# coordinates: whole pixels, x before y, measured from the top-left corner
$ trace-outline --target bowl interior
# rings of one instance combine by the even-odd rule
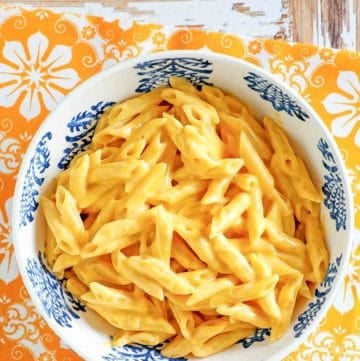
[[[251,355],[253,361],[277,359],[286,354],[310,332],[326,311],[341,280],[344,268],[349,256],[352,222],[351,200],[343,163],[336,147],[328,132],[308,105],[289,88],[268,74],[252,65],[232,58],[208,53],[188,52],[168,52],[153,55],[119,64],[95,76],[78,87],[52,112],[36,134],[24,159],[18,178],[14,201],[13,232],[17,258],[21,274],[32,298],[41,313],[59,336],[78,353],[88,360],[103,360],[128,359],[133,355],[143,355],[146,360],[152,355],[160,359],[158,347],[128,346],[121,348],[111,348],[109,340],[115,330],[72,296],[48,269],[42,253],[44,241],[44,220],[38,212],[39,195],[46,192],[59,172],[66,168],[72,158],[90,143],[97,119],[112,104],[135,94],[146,92],[160,85],[167,84],[170,76],[184,77],[196,85],[214,85],[229,91],[238,96],[246,103],[259,119],[267,115],[279,121],[289,136],[298,154],[302,156],[309,168],[313,179],[323,194],[324,199],[321,208],[321,215],[325,230],[330,257],[330,264],[325,281],[316,290],[314,299],[302,308],[294,319],[291,327],[282,339],[270,345],[267,340],[270,333],[268,329],[258,329],[253,336],[240,341],[237,345],[228,350],[208,358],[212,360],[232,360],[240,355],[244,357]]]

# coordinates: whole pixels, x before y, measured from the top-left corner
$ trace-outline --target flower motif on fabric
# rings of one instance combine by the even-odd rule
[[[15,279],[18,275],[18,270],[16,261],[14,251],[11,235],[12,231],[11,221],[12,203],[12,198],[8,198],[5,202],[3,212],[0,207],[0,280],[4,281],[5,283],[9,283]]]
[[[360,230],[356,229],[353,236],[353,250],[347,270],[343,281],[341,284],[340,289],[334,301],[333,305],[339,312],[343,314],[350,311],[354,308],[356,304],[356,300],[360,300]]]
[[[355,130],[355,144],[360,148],[360,81],[359,77],[355,72],[349,71],[340,71],[337,80],[337,85],[340,91],[338,92],[330,93],[322,102],[327,112],[335,116],[331,124],[331,131],[334,136],[341,138],[348,137]]]
[[[159,46],[163,45],[166,41],[166,37],[164,33],[160,32],[156,32],[152,37],[152,41],[154,45]]]
[[[267,328],[257,328],[254,335],[252,336],[247,337],[239,341],[238,343],[243,344],[241,345],[245,348],[248,348],[257,342],[261,342],[265,340],[268,335],[269,337],[271,333],[271,329]]]
[[[41,139],[37,145],[26,172],[24,184],[20,200],[20,226],[25,226],[28,222],[32,222],[34,218],[33,214],[38,208],[39,187],[43,184],[45,178],[44,173],[50,165],[50,152],[47,142],[52,139],[52,132],[47,132]]]
[[[249,72],[244,78],[249,88],[259,93],[260,97],[266,101],[270,102],[276,111],[284,111],[290,115],[298,118],[299,120],[304,121],[309,118],[309,115],[298,105],[294,99],[282,91],[278,86],[274,84],[270,81],[253,72]]]
[[[91,26],[86,26],[81,30],[81,34],[83,38],[89,40],[93,39],[96,33],[95,27]]]
[[[134,344],[135,345],[126,345],[122,347],[113,347],[111,352],[101,358],[105,361],[116,361],[120,360],[125,361],[186,361],[186,358],[169,358],[161,355],[160,352],[164,344],[160,344],[156,346],[146,346]]]
[[[24,48],[23,44],[17,41],[6,41],[3,50],[3,56],[7,63],[0,62],[0,106],[8,108],[14,106],[17,101],[21,99],[19,111],[27,120],[31,120],[39,115],[41,111],[41,99],[46,109],[51,110],[61,101],[67,91],[75,86],[81,80],[75,70],[70,68],[66,68],[72,57],[71,50],[68,46],[58,45],[51,49],[49,47],[49,40],[40,31],[28,37],[27,46]]]
[[[120,61],[135,57],[139,55],[148,48],[149,44],[151,47],[151,37],[154,31],[162,28],[162,26],[154,24],[141,24],[135,21],[123,19],[120,21],[114,21],[99,25],[97,29],[98,34],[101,39],[102,56],[104,60],[103,65],[105,68]]]
[[[360,214],[360,181],[359,183],[360,175],[360,163],[351,168],[347,168],[348,172],[348,179],[350,180],[351,186],[352,191],[354,199],[355,217],[356,219]]]
[[[41,9],[37,10],[35,14],[40,20],[41,21],[45,20],[49,17],[49,13],[45,10],[44,9]]]
[[[323,331],[315,332],[300,346],[295,358],[298,361],[307,361],[311,360],[326,361],[355,361],[359,360],[360,344],[360,336],[356,332],[352,334],[351,330],[339,325],[340,326],[333,327]],[[292,357],[288,359],[294,360]]]
[[[22,145],[20,141],[16,138],[9,135],[14,126],[16,122],[14,122],[10,119],[4,118],[0,123],[0,173],[6,174],[15,173],[19,166],[21,162],[23,154],[22,149]],[[18,138],[23,141],[21,137]]]
[[[306,310],[299,315],[297,321],[293,327],[295,333],[294,337],[300,337],[304,332],[307,327],[311,324],[313,320],[321,309],[327,298],[327,296],[331,290],[335,279],[337,275],[339,266],[340,266],[342,258],[342,254],[336,258],[335,262],[330,263],[328,269],[327,273],[324,280],[320,285],[315,291],[315,300],[309,303]]]
[[[20,140],[24,142],[29,142],[33,137],[33,135],[28,133],[29,132],[25,131],[19,135]]]
[[[332,49],[326,48],[322,48],[319,53],[320,59],[324,61],[328,61],[333,59],[334,53]]]
[[[19,299],[17,294],[14,294],[14,290],[11,290],[11,286],[1,288],[0,295],[0,344],[2,341],[6,342],[19,340],[31,343],[36,343],[40,337],[40,325],[43,321],[38,313],[37,313],[34,305],[30,299],[22,297],[20,288]],[[13,298],[7,296],[12,294]]]
[[[41,253],[39,251],[38,259],[27,259],[26,271],[33,288],[42,305],[47,315],[63,327],[72,327],[71,322],[75,319],[80,319],[78,312],[86,312],[85,306],[78,300],[65,288],[65,279],[59,281],[48,269],[44,263]]]
[[[0,328],[1,332],[0,337],[0,344],[5,344],[6,342],[4,328],[8,327],[7,326],[7,317],[6,313],[7,313],[10,307],[11,303],[11,299],[5,295],[1,295],[0,298],[0,308],[1,312],[0,317]]]
[[[102,102],[102,101],[90,107],[90,109],[79,113],[73,117],[67,125],[71,135],[65,135],[65,140],[70,144],[63,152],[63,156],[57,165],[59,169],[65,169],[69,164],[73,157],[80,152],[85,150],[91,142],[97,122],[100,117],[105,111],[107,109],[115,103],[113,102]]]
[[[287,55],[284,57],[278,55],[269,59],[269,65],[271,73],[275,75],[283,81],[290,85],[294,90],[305,98],[309,103],[309,95],[306,91],[308,87],[309,81],[307,71],[310,65],[308,61],[304,58],[295,58],[291,55]]]
[[[147,92],[157,87],[169,84],[169,77],[174,76],[181,77],[186,79],[196,86],[204,85],[212,85],[209,81],[209,76],[212,72],[211,65],[213,64],[207,60],[199,58],[182,57],[184,58],[169,58],[152,60],[137,64],[134,69],[140,70],[136,73],[141,77],[139,85],[135,91],[138,92]]]
[[[322,137],[319,141],[317,146],[324,158],[322,162],[324,168],[326,169],[327,173],[324,177],[325,182],[322,187],[322,189],[324,196],[324,204],[329,210],[330,216],[335,222],[337,232],[342,228],[346,230],[346,218],[347,220],[344,186],[338,167],[328,144]]]
[[[258,40],[254,40],[250,42],[249,41],[248,48],[249,52],[253,54],[257,54],[261,51],[262,47],[262,45],[260,41]]]

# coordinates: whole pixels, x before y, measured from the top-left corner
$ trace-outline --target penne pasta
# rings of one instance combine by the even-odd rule
[[[224,262],[227,266],[241,281],[246,282],[252,281],[254,278],[254,272],[245,256],[230,242],[221,233],[212,239],[212,243],[215,250],[220,259]]]
[[[275,121],[268,117],[265,117],[263,121],[266,133],[268,136],[276,155],[278,156],[281,168],[285,173],[292,174],[296,173],[297,167],[297,161],[296,156],[291,146],[287,137],[281,128],[277,124]]]
[[[271,158],[273,152],[271,148],[264,138],[259,135],[253,128],[249,122],[249,118],[252,118],[248,115],[246,121],[242,115],[237,115],[233,114],[231,115],[224,113],[220,113],[220,118],[230,127],[238,133],[244,132],[260,157],[261,159],[268,160]]]
[[[324,236],[319,223],[318,219],[311,216],[308,216],[305,221],[305,231],[306,247],[307,251],[311,264],[313,273],[316,283],[321,282],[325,276],[327,270],[327,266],[329,262],[329,256],[325,246]]]
[[[171,310],[174,317],[184,338],[189,339],[191,339],[193,335],[195,327],[195,322],[193,312],[189,311],[183,310],[170,301],[169,302],[170,310]]]
[[[147,258],[138,256],[132,256],[124,260],[123,264],[127,265],[137,272],[142,274],[147,277],[157,282],[164,288],[175,294],[188,294],[192,293],[194,289],[193,289],[192,285],[183,278],[179,277],[176,273],[172,272],[169,268],[164,267],[163,262],[159,260],[152,257]]]
[[[164,300],[164,295],[163,290],[158,283],[154,281],[142,273],[134,270],[129,264],[125,262],[126,258],[118,251],[114,251],[111,256],[112,262],[115,269],[121,276],[135,284],[138,287],[148,294],[160,300]]]
[[[71,255],[78,255],[80,252],[80,246],[74,234],[63,223],[59,212],[56,207],[55,203],[45,197],[40,197],[40,203],[46,220],[50,230],[54,237],[56,241],[56,245],[63,251]]]
[[[46,222],[46,239],[44,251],[48,265],[58,279],[64,280],[68,291],[97,313],[114,328],[112,347],[138,344],[159,348],[163,344],[161,354],[165,357],[206,357],[221,351],[246,337],[252,337],[257,328],[269,328],[271,342],[285,335],[302,299],[311,299],[315,289],[324,279],[330,261],[320,219],[321,195],[306,164],[280,126],[267,116],[260,123],[240,99],[222,89],[206,84],[200,87],[183,78],[169,77],[169,87],[159,88],[123,101],[106,110],[98,121],[89,147],[75,156],[39,202]]]
[[[274,189],[274,180],[271,174],[263,161],[257,152],[244,132],[241,132],[240,137],[240,153],[243,159],[244,159],[244,163],[249,172],[256,176],[260,185],[262,192],[271,195]]]
[[[210,230],[210,238],[213,238],[220,233],[224,232],[227,229],[249,208],[251,200],[249,195],[245,193],[239,193],[226,205],[216,214],[213,217]]]

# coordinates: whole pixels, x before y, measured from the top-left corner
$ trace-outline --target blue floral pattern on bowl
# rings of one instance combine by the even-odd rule
[[[194,86],[207,85],[213,85],[209,81],[209,76],[212,72],[211,65],[213,64],[207,60],[200,58],[183,57],[179,58],[171,58],[157,59],[140,63],[134,66],[134,69],[140,70],[136,73],[142,77],[139,82],[139,86],[136,88],[136,92],[143,93],[151,90],[160,86],[165,86],[169,85],[169,77],[174,76],[184,78],[191,82]]]
[[[160,344],[156,346],[148,346],[133,344],[135,345],[126,345],[122,347],[113,347],[111,352],[106,355],[102,357],[104,361],[116,361],[118,360],[125,361],[186,361],[186,358],[170,358],[162,356],[160,352],[164,345],[165,344]],[[238,344],[240,344],[245,348],[249,348],[255,343],[264,341],[269,335],[270,337],[271,329],[267,328],[258,328],[253,335],[245,338],[238,341]]]
[[[330,263],[328,269],[327,273],[324,280],[320,285],[315,291],[315,300],[309,303],[307,309],[298,316],[298,322],[292,327],[295,333],[295,337],[300,337],[308,326],[312,323],[313,320],[321,309],[327,298],[327,296],[331,290],[335,279],[337,275],[339,267],[341,263],[342,258],[342,254],[336,258],[335,262]]]
[[[68,291],[65,286],[65,279],[59,281],[55,276],[46,266],[43,260],[41,253],[39,251],[38,259],[27,259],[26,270],[28,276],[34,290],[42,305],[47,315],[63,327],[72,327],[71,322],[72,320],[81,318],[80,317],[77,312],[85,312],[86,310],[85,306]]]
[[[276,111],[284,111],[290,115],[298,118],[299,120],[304,121],[310,117],[305,111],[292,97],[287,94],[279,87],[268,80],[259,75],[252,72],[249,72],[244,78],[249,88],[259,93],[260,97],[266,101],[270,102]]]
[[[73,157],[77,154],[85,150],[91,142],[97,122],[101,115],[111,106],[115,104],[113,101],[106,102],[102,101],[96,104],[91,106],[90,109],[80,112],[76,115],[66,124],[71,134],[65,136],[65,139],[70,145],[64,149],[62,158],[57,165],[59,169],[66,169]]]
[[[34,219],[33,213],[37,210],[39,203],[38,204],[39,189],[45,179],[44,174],[46,170],[50,165],[50,151],[48,147],[48,143],[52,138],[52,132],[46,132],[37,145],[25,175],[25,179],[20,201],[20,226],[26,226],[29,222],[31,223]]]
[[[244,348],[248,348],[254,344],[254,343],[259,342],[265,341],[266,337],[270,336],[271,332],[271,329],[269,328],[257,328],[254,334],[255,335],[250,336],[240,340],[238,343],[241,344]]]
[[[105,361],[159,361],[186,361],[186,358],[170,358],[162,356],[160,352],[164,344],[160,344],[156,346],[146,346],[134,344],[135,345],[126,345],[122,347],[113,347],[111,352],[101,358]]]
[[[340,172],[330,148],[329,144],[322,138],[321,138],[318,143],[317,147],[322,154],[324,159],[323,159],[322,163],[327,173],[324,177],[325,182],[322,187],[322,189],[324,196],[324,204],[329,210],[330,216],[335,222],[337,232],[342,228],[346,231],[346,221],[347,217],[346,212],[346,204],[344,187]]]

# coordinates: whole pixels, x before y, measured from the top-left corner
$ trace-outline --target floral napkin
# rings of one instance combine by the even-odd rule
[[[36,311],[23,284],[17,268],[11,237],[11,207],[16,178],[22,158],[34,133],[50,111],[79,83],[103,69],[123,60],[151,52],[178,49],[205,49],[243,59],[266,69],[289,84],[311,104],[329,128],[341,150],[347,166],[355,201],[356,223],[353,250],[348,271],[337,298],[317,330],[295,351],[284,360],[303,361],[360,361],[360,53],[323,48],[302,44],[291,44],[279,41],[243,38],[239,36],[190,28],[176,28],[153,24],[143,24],[121,20],[107,21],[103,18],[69,13],[55,13],[47,9],[24,9],[18,6],[0,7],[0,360],[33,360],[44,361],[81,359],[62,343]]]

